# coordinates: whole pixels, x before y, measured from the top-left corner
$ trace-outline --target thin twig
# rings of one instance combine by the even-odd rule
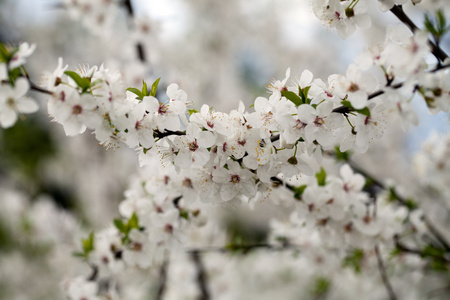
[[[176,131],[166,130],[163,132],[161,132],[157,130],[155,130],[154,133],[155,138],[159,138],[160,139],[165,137],[174,135],[177,136],[181,136],[186,135],[186,133],[182,131]]]
[[[155,299],[158,300],[162,300],[166,289],[167,275],[167,270],[169,262],[166,258],[160,268],[159,276],[159,280],[160,280],[158,289],[157,294]]]
[[[145,52],[145,48],[143,44],[141,42],[137,42],[136,45],[136,51],[138,59],[143,63],[145,63],[148,61],[147,60]],[[131,0],[124,0],[123,3],[127,11],[129,16],[132,18],[134,17],[134,12]]]
[[[347,161],[351,167],[355,172],[359,173],[369,180],[375,185],[384,190],[391,190],[387,187],[382,182],[371,175],[366,171],[360,168],[350,161]],[[440,242],[447,252],[450,252],[450,246],[444,237],[434,226],[425,216],[424,221],[429,230],[434,237]],[[408,207],[408,200],[401,196],[394,189],[392,190],[395,195],[395,199],[401,204]]]
[[[430,231],[441,244],[443,245],[447,252],[450,252],[450,246],[449,244],[437,229],[433,226],[428,218],[424,216],[423,219],[423,220],[427,227]]]
[[[445,256],[437,255],[432,252],[426,252],[422,250],[418,249],[411,248],[407,246],[400,242],[400,239],[398,235],[395,235],[394,238],[395,245],[397,249],[401,250],[402,252],[421,256],[422,257],[429,257],[446,262],[446,263],[450,263],[450,259],[446,258]]]
[[[384,263],[380,253],[378,245],[374,247],[375,252],[377,257],[378,265],[382,279],[383,283],[385,286],[388,293],[389,297],[390,300],[394,300],[398,299],[394,291],[387,275]]]
[[[34,83],[28,78],[27,78],[30,84],[30,90],[31,90],[42,93],[50,95],[54,95],[54,93],[46,89],[42,88],[38,86]]]
[[[278,178],[274,176],[270,178],[273,183],[276,183],[284,186],[290,190],[294,192],[296,191],[294,190],[296,190],[294,186],[289,184]]]
[[[200,293],[199,300],[207,300],[211,299],[209,291],[207,285],[207,275],[204,268],[201,258],[198,251],[192,251],[191,253],[191,257],[196,267],[197,271],[197,281],[200,291]]]

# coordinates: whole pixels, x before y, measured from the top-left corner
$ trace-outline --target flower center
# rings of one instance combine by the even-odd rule
[[[240,176],[236,174],[235,174],[231,176],[231,183],[232,181],[235,185],[236,184],[240,182]]]
[[[318,116],[317,116],[314,121],[314,124],[317,126],[322,126],[324,123],[324,119]]]
[[[166,224],[164,227],[164,232],[167,233],[172,234],[173,232],[173,226],[170,224]]]
[[[193,152],[197,150],[198,149],[198,145],[196,141],[192,141],[194,142],[188,143],[189,150]]]
[[[182,183],[183,186],[189,188],[193,188],[193,186],[192,182],[190,178],[185,178]]]
[[[81,114],[83,110],[81,106],[80,105],[76,105],[74,106],[73,106],[72,110],[72,114],[77,115]]]
[[[6,102],[6,103],[9,108],[14,109],[15,105],[15,101],[14,98],[8,98]]]
[[[168,107],[165,105],[161,103],[159,103],[159,107],[158,112],[160,114],[166,114],[168,110]]]
[[[359,86],[356,83],[352,82],[349,87],[347,91],[350,92],[355,92],[359,90]]]
[[[134,242],[133,246],[133,250],[137,252],[143,251],[142,250],[143,246],[142,243],[136,242]]]

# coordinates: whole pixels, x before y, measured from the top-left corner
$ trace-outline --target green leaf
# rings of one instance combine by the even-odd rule
[[[348,161],[350,159],[351,151],[347,151],[343,152],[340,150],[339,146],[336,146],[335,149],[335,155],[338,161],[339,160],[344,161]]]
[[[127,225],[125,225],[121,219],[114,219],[114,224],[117,229],[122,233],[127,234]]]
[[[91,78],[87,77],[82,77],[77,73],[73,71],[65,71],[64,74],[65,74],[74,80],[78,87],[80,87],[82,91],[82,93],[86,92],[90,89],[91,85]]]
[[[285,97],[292,102],[297,106],[301,105],[303,102],[301,98],[298,95],[291,91],[283,91],[282,90],[281,95]]]
[[[306,87],[302,89],[299,85],[299,94],[302,100],[302,103],[305,104],[309,104],[310,102],[310,100],[308,98],[308,93],[311,87],[311,86]]]
[[[344,106],[349,108],[353,111],[355,111],[362,114],[367,116],[370,117],[370,110],[366,107],[365,107],[361,109],[356,109],[352,106],[350,101],[344,100],[340,103]]]
[[[180,209],[179,212],[180,217],[185,219],[188,220],[189,220],[189,211],[182,209]]]
[[[188,109],[189,115],[192,115],[193,113],[197,113],[200,112],[194,109]]]
[[[450,30],[450,26],[447,26],[447,22],[444,14],[442,10],[438,9],[436,12],[434,17],[427,13],[425,13],[424,20],[424,26],[427,31],[432,35],[437,45],[440,41],[445,34]]]
[[[331,282],[327,278],[323,277],[318,277],[316,278],[315,278],[313,283],[311,287],[311,293],[313,297],[314,295],[314,299],[324,299],[330,288]]]
[[[294,194],[294,196],[295,198],[300,200],[303,193],[307,186],[308,185],[301,185],[303,186],[295,187]]]
[[[161,78],[158,78],[152,85],[151,90],[149,96],[153,96],[154,97],[156,96],[157,88]]]
[[[408,198],[409,199],[406,199],[405,205],[408,209],[408,210],[412,211],[418,208],[418,204],[412,199]]]
[[[90,252],[94,250],[94,232],[91,232],[88,238],[84,239],[82,239],[82,243],[83,251],[86,258],[88,256]]]
[[[134,228],[138,229],[139,227],[139,223],[138,218],[136,214],[137,213],[133,213],[133,214],[129,220],[128,223],[128,230],[130,230]]]
[[[20,69],[19,68],[15,68],[15,69],[10,70],[8,75],[11,85],[15,86],[14,85],[16,84],[14,84],[17,78],[19,78],[21,75]]]
[[[0,62],[7,64],[11,58],[12,56],[12,55],[8,50],[6,46],[2,43],[0,43]]]
[[[364,258],[364,251],[360,249],[355,249],[351,254],[344,258],[343,265],[345,267],[349,267],[353,268],[356,273],[358,273],[362,270],[361,269],[362,262]]]
[[[131,88],[127,88],[126,90],[131,92],[137,95],[137,99],[140,100],[142,100],[144,96],[140,90],[139,89],[130,87]]]
[[[145,81],[143,81],[142,95],[144,96],[148,96],[149,95],[147,85]]]
[[[317,179],[318,185],[321,186],[325,186],[326,182],[326,170],[325,172],[324,168],[321,168],[320,172],[316,173],[315,175]]]

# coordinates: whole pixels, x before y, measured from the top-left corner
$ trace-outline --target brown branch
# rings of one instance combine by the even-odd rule
[[[346,115],[353,110],[349,108],[344,106],[340,106],[332,110],[332,112],[339,113]],[[379,90],[368,95],[368,100],[370,100],[379,96],[385,93],[385,91],[380,89],[381,90]],[[398,84],[390,85],[388,86],[393,89],[397,89],[403,86],[403,83],[396,83]]]
[[[160,139],[165,137],[174,135],[177,136],[181,136],[186,135],[186,133],[182,131],[176,131],[166,130],[163,132],[161,132],[157,130],[155,130],[154,133],[154,137]]]
[[[30,90],[31,90],[42,93],[50,95],[54,95],[54,93],[46,89],[40,87],[35,84],[27,77],[28,81],[30,85]]]
[[[386,187],[382,182],[374,177],[364,170],[360,168],[350,161],[347,162],[353,170],[357,173],[359,173],[369,180],[375,185],[384,190],[391,190],[394,195],[396,200],[405,207],[409,207],[409,201],[403,197],[398,194],[395,189]],[[450,248],[449,244],[443,236],[425,216],[424,218],[424,222],[431,233],[439,242],[443,246],[447,252],[450,252]]]
[[[411,248],[401,243],[398,235],[395,235],[394,238],[395,245],[397,249],[402,251],[403,252],[411,254],[418,255],[422,257],[430,257],[439,260],[447,262],[445,263],[450,263],[450,259],[443,256],[437,255],[431,252],[424,252],[423,250]]]
[[[191,257],[196,267],[197,271],[197,281],[200,291],[200,295],[199,300],[207,300],[211,299],[209,291],[207,285],[207,275],[204,268],[201,258],[198,251],[192,251],[191,253]]]
[[[140,42],[137,42],[136,45],[136,51],[138,59],[143,63],[147,62],[144,45]],[[125,7],[129,16],[132,18],[134,17],[134,12],[131,0],[124,0],[122,3]]]
[[[163,299],[166,288],[167,276],[167,270],[169,262],[166,258],[160,268],[159,277],[159,285],[156,297],[155,299],[157,300],[161,300]]]
[[[282,185],[289,189],[290,190],[294,192],[295,192],[296,188],[292,185],[289,184],[278,178],[274,176],[270,178],[273,183]]]
[[[382,278],[383,283],[385,286],[388,293],[389,297],[390,300],[394,300],[398,299],[394,291],[387,275],[384,263],[380,253],[378,245],[374,247],[378,263],[380,274]]]
[[[433,226],[428,218],[424,216],[423,219],[423,220],[427,227],[434,236],[444,247],[446,251],[450,253],[450,246],[445,239],[437,229]]]

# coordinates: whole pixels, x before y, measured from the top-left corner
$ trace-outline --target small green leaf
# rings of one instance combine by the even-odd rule
[[[344,106],[349,108],[353,111],[355,111],[362,114],[367,116],[370,117],[370,110],[366,107],[365,107],[361,109],[355,109],[352,105],[350,101],[344,100],[340,103]]]
[[[122,233],[126,234],[127,232],[127,226],[125,225],[121,219],[114,219],[114,224],[117,229]]]
[[[281,95],[285,97],[292,102],[297,106],[301,105],[303,102],[301,98],[295,93],[291,91],[283,91],[282,90]]]
[[[311,293],[315,298],[316,299],[324,299],[330,288],[331,282],[327,278],[323,277],[317,277],[316,279],[315,277],[313,284],[311,288]]]
[[[138,229],[139,227],[139,223],[138,218],[136,214],[137,213],[133,213],[133,214],[129,220],[128,223],[128,230],[130,230],[134,228]]]
[[[90,89],[91,85],[91,78],[87,77],[82,77],[77,73],[73,71],[65,71],[64,74],[65,74],[74,80],[78,87],[81,88],[82,92],[82,93],[86,92]]]
[[[308,86],[302,89],[299,85],[299,94],[302,100],[302,103],[305,104],[309,104],[310,102],[310,100],[308,98],[308,93],[311,87],[312,86]]]
[[[408,198],[410,199],[406,199],[405,205],[408,209],[408,210],[412,211],[418,208],[418,204],[412,199]]]
[[[362,108],[364,109],[354,109],[355,111],[364,115],[368,117],[370,117],[371,116],[370,111],[367,107]]]
[[[348,161],[350,159],[351,151],[347,151],[343,152],[340,150],[339,146],[336,146],[335,149],[335,155],[337,159],[337,160]]]
[[[325,172],[324,168],[321,168],[320,172],[316,173],[315,175],[317,179],[318,185],[321,186],[325,186],[326,184],[326,170]]]
[[[179,213],[180,217],[185,219],[188,220],[189,220],[189,212],[187,210],[181,209],[180,208]]]
[[[0,43],[0,62],[7,64],[11,58],[12,56],[12,55],[8,50],[6,46],[2,43]]]
[[[157,88],[161,78],[158,78],[152,85],[151,90],[149,96],[153,96],[154,97],[156,96]]]
[[[188,109],[189,115],[192,115],[193,113],[197,113],[200,112],[194,109]]]
[[[149,95],[147,85],[145,81],[143,81],[142,95],[144,96],[148,96]]]
[[[15,69],[10,70],[8,75],[11,85],[13,86],[16,84],[14,84],[17,78],[19,78],[21,75],[20,69],[19,68],[15,68]]]
[[[131,88],[127,88],[126,90],[131,92],[137,95],[137,99],[140,100],[142,100],[144,96],[140,90],[139,89],[130,87]]]
[[[86,257],[88,256],[90,252],[94,250],[94,232],[91,232],[88,238],[84,239],[82,239],[82,245],[85,258]]]
[[[301,185],[303,186],[295,187],[294,194],[294,196],[295,198],[300,200],[303,193],[307,186],[308,185]]]
[[[351,254],[344,258],[343,265],[345,267],[349,267],[353,268],[356,273],[358,273],[362,270],[361,269],[362,262],[364,258],[364,251],[360,249],[355,249]]]

